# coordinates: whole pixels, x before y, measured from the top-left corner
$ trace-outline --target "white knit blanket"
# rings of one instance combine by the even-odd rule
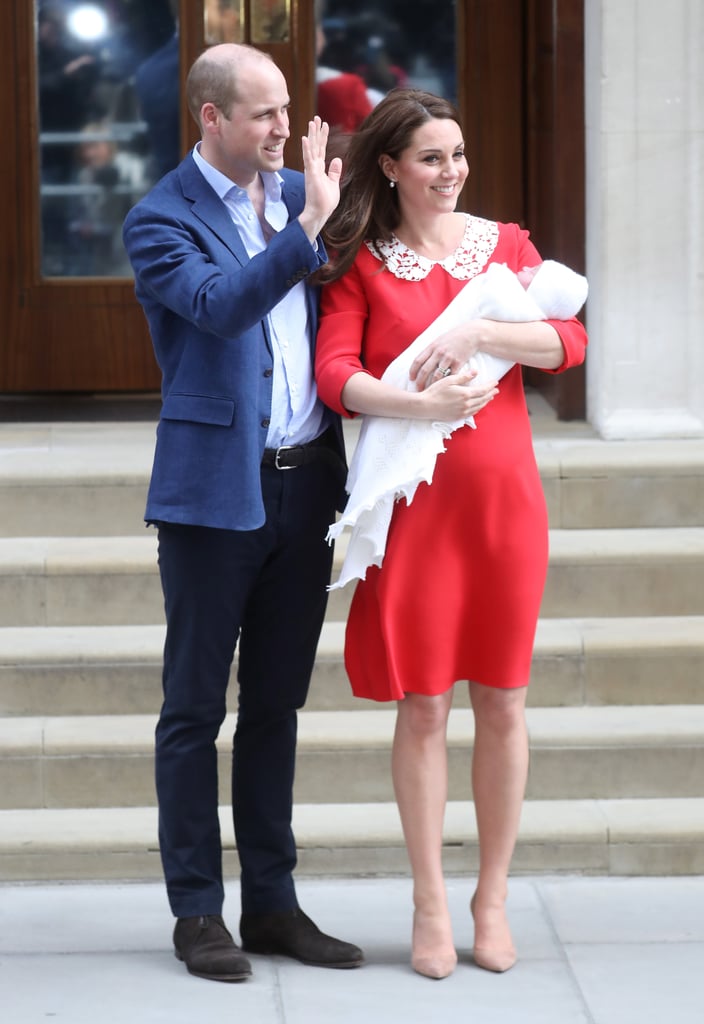
[[[465,425],[476,428],[473,417],[466,421],[446,422],[365,415],[350,466],[346,487],[349,499],[341,518],[329,527],[327,539],[330,543],[349,527],[351,533],[340,576],[328,589],[339,589],[354,579],[364,579],[369,565],[382,565],[394,502],[403,496],[410,505],[420,482],[431,483],[437,456],[445,451],[445,441],[455,429]],[[471,279],[429,327],[388,366],[381,379],[409,391],[417,391],[416,384],[409,379],[409,369],[417,354],[438,336],[463,322],[477,318],[509,322],[523,322],[550,319],[569,319],[580,310],[587,297],[587,280],[559,262],[547,260],[541,264],[527,289],[504,264],[491,264],[486,272]],[[479,372],[473,383],[499,380],[514,363],[479,352],[466,364]]]

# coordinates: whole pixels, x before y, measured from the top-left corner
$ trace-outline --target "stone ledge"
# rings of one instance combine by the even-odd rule
[[[528,707],[527,714],[531,750],[592,748],[641,749],[645,747],[704,747],[704,705],[635,706]],[[5,756],[30,756],[38,753],[44,757],[87,756],[106,755],[115,756],[152,755],[156,713],[152,715],[15,716],[0,718],[0,748]],[[362,710],[351,716],[348,711],[304,710],[299,714],[298,742],[301,753],[354,751],[391,745],[396,717],[395,707]],[[457,707],[451,711],[448,729],[448,748],[464,747],[473,742],[474,721],[471,709]],[[229,713],[223,724],[216,744],[223,754],[229,752],[235,721],[234,713]]]
[[[704,704],[686,706],[534,708],[528,710],[531,757],[527,794],[530,800],[654,798],[704,798]],[[59,716],[52,718],[0,718],[0,806],[7,808],[78,808],[149,805],[154,799],[154,715]],[[296,798],[310,804],[326,804],[336,797],[356,805],[393,799],[389,766],[396,710],[364,711],[307,711],[300,714],[296,788]],[[454,708],[448,727],[448,770],[450,799],[458,800],[471,798],[470,768],[474,719],[469,708]],[[228,799],[231,740],[235,715],[228,715],[217,744],[221,769],[221,799]]]
[[[704,870],[704,799],[680,800],[526,801],[512,873],[575,871],[593,874],[699,874]],[[157,814],[154,808],[0,811],[0,881],[159,878],[161,873],[157,845]],[[326,805],[297,805],[293,813],[299,851],[299,874],[355,876],[409,873],[396,806],[392,804]],[[449,872],[465,873],[477,871],[477,840],[472,803],[448,804],[444,844],[445,866]],[[229,807],[220,807],[226,872],[237,874]]]
[[[704,616],[544,619],[538,623],[528,701],[533,706],[684,704],[704,702]],[[160,706],[162,656],[165,628],[159,625],[25,626],[0,628],[0,707],[6,715],[40,715],[60,711],[65,715],[153,712]],[[343,662],[344,622],[326,621],[322,631],[307,710],[365,710],[375,704],[352,697]],[[467,687],[460,682],[455,688],[455,706],[467,706]]]

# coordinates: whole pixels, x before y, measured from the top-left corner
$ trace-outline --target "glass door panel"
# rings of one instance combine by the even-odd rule
[[[175,2],[156,0],[139,4],[124,0],[93,0],[89,4],[67,0],[35,0],[40,209],[40,268],[42,277],[127,277],[132,275],[121,241],[121,225],[128,210],[163,174],[179,161],[179,45]]]
[[[204,0],[203,14],[204,18],[204,41],[207,46],[224,43],[239,43],[244,41],[243,29],[244,23],[243,0]]]
[[[369,111],[389,91],[398,85],[425,89],[456,102],[456,13],[454,0],[322,0],[317,9],[316,38],[317,61],[316,72],[316,92],[317,110],[340,138],[355,130]]]

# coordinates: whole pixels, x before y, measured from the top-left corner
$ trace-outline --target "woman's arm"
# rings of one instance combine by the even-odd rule
[[[472,320],[441,335],[421,352],[410,367],[410,378],[416,380],[419,387],[428,388],[437,380],[436,371],[438,367],[450,367],[454,374],[473,356],[480,351],[498,358],[545,370],[557,370],[565,361],[565,351],[562,340],[553,323],[549,321],[534,321],[522,323],[511,323],[481,319]]]
[[[362,360],[362,347],[368,313],[367,298],[358,269],[354,265],[343,277],[323,288],[321,303],[322,311],[316,345],[316,380],[320,397],[329,406],[344,416],[363,414],[392,417],[448,421],[468,418],[481,410],[498,392],[494,381],[471,387],[474,371],[436,381],[437,386],[421,392],[395,386],[372,375],[364,366]]]
[[[344,384],[341,395],[344,406],[349,412],[409,419],[421,419],[451,421],[466,419],[482,410],[498,392],[496,381],[472,387],[470,381],[477,374],[473,371],[452,375],[439,380],[423,391],[414,392],[396,387],[365,372],[354,373]]]
[[[428,388],[437,378],[436,370],[439,365],[456,371],[478,352],[552,373],[560,372],[583,362],[587,340],[585,328],[575,317],[563,320],[554,319],[556,312],[545,309],[549,319],[521,322],[507,322],[502,319],[474,319],[436,338],[413,362],[410,373],[419,388]],[[531,268],[534,277],[542,261],[527,232],[516,225],[501,225],[500,241],[494,258],[519,275],[527,268]]]

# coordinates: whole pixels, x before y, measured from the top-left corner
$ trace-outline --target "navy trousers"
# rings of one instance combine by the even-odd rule
[[[241,532],[159,522],[159,563],[167,621],[163,677],[164,700],[156,732],[156,781],[159,809],[159,841],[170,906],[176,917],[220,914],[224,898],[221,841],[218,813],[218,771],[215,741],[227,711],[228,680],[236,647],[239,640],[237,714],[232,763],[232,801],[235,835],[240,862],[242,911],[254,913],[293,909],[297,904],[292,874],[297,859],[291,824],[298,710],[305,702],[326,606],[333,551],[323,540],[334,517],[340,482],[333,469],[322,460],[291,470],[261,469],[267,523],[258,530]]]

